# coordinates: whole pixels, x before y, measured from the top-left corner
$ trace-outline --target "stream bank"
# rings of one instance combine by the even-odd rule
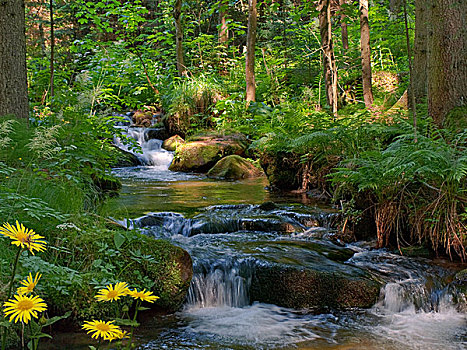
[[[202,174],[168,172],[168,162],[158,161],[171,158],[169,153],[155,146],[151,151],[152,165],[115,169],[123,184],[121,196],[109,204],[118,220],[129,228],[138,228],[149,237],[166,239],[188,251],[193,259],[194,274],[184,307],[175,314],[145,319],[138,336],[141,349],[343,349],[357,346],[362,349],[461,349],[467,346],[465,295],[455,277],[456,270],[438,265],[427,259],[402,257],[383,249],[374,249],[363,244],[345,244],[336,236],[335,211],[321,203],[299,196],[283,197],[265,190],[264,179],[218,182],[208,179]],[[352,303],[353,291],[363,291],[355,279],[367,284],[364,304]],[[341,281],[350,276],[347,292]],[[341,295],[347,296],[344,303],[339,302]],[[330,276],[326,283],[325,274]]]

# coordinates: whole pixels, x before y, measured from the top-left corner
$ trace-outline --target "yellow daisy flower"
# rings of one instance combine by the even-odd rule
[[[11,225],[8,223],[4,223],[2,227],[0,227],[0,233],[12,240],[11,244],[15,245],[22,248],[27,248],[34,256],[34,251],[38,251],[38,252],[46,250],[46,242],[43,237],[37,234],[31,229],[25,228],[25,226],[16,221],[16,227]]]
[[[12,322],[13,319],[15,323],[20,321],[26,324],[31,320],[31,317],[38,318],[37,312],[41,312],[46,310],[47,306],[43,299],[37,296],[31,297],[26,296],[22,295],[14,295],[13,298],[4,303],[5,308],[4,311],[5,315],[10,317],[9,321]]]
[[[109,338],[110,341],[115,340],[120,340],[129,338],[128,332],[118,329],[120,330],[115,331],[113,336],[110,340]]]
[[[94,320],[92,321],[86,321],[82,327],[88,333],[86,334],[91,334],[91,337],[97,339],[100,337],[106,340],[114,340],[118,334],[122,333],[121,329],[116,325],[113,324],[114,321],[107,322],[99,320]]]
[[[22,286],[17,289],[18,294],[22,295],[26,295],[33,292],[34,289],[40,279],[42,275],[43,274],[36,273],[34,280],[31,273],[29,273],[29,275],[26,279],[21,281],[20,283]]]
[[[110,301],[117,300],[121,297],[127,295],[129,291],[127,282],[118,282],[115,286],[115,287],[111,284],[110,284],[103,289],[99,290],[98,295],[95,296],[98,301]]]
[[[138,299],[139,297],[140,300],[152,303],[158,299],[159,299],[159,297],[154,295],[153,294],[151,291],[146,291],[144,288],[141,292],[135,289],[134,290],[130,290],[128,291],[128,295],[132,296],[133,298]]]

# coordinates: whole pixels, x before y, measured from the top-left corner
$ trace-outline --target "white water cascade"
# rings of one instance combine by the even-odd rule
[[[132,148],[119,137],[114,137],[114,142],[118,147],[127,152],[134,154],[140,160],[143,165],[147,165],[161,171],[168,170],[169,167],[173,159],[173,152],[170,152],[162,148],[163,141],[159,139],[151,138],[147,128],[126,126],[117,126],[115,127],[121,129],[125,137],[135,140],[140,149],[136,148]]]

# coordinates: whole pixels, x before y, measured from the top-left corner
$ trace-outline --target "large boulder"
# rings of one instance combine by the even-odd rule
[[[243,155],[247,147],[246,142],[237,139],[229,138],[204,137],[194,141],[188,142],[178,147],[173,161],[168,170],[187,172],[206,172],[222,158],[229,155]]]
[[[114,162],[112,163],[112,167],[130,167],[137,166],[142,164],[140,160],[136,155],[132,153],[115,146],[116,152],[116,158]]]
[[[144,134],[145,141],[146,141],[153,139],[164,140],[168,137],[168,134],[165,128],[163,127],[153,127],[146,129],[146,130]]]
[[[179,309],[183,305],[191,282],[193,271],[191,258],[189,253],[165,240],[159,240],[131,231],[101,230],[97,232],[78,232],[70,241],[76,254],[75,258],[85,272],[79,271],[72,279],[73,283],[60,281],[56,284],[61,287],[44,290],[51,314],[62,314],[69,310],[73,312],[74,319],[90,319],[98,317],[111,317],[114,312],[120,312],[123,304],[108,304],[104,305],[95,299],[95,281],[105,281],[110,278],[126,282],[133,287],[153,281],[152,293],[160,297],[154,304],[146,304],[145,306],[168,312],[173,312]],[[106,265],[105,269],[99,268],[99,262]],[[109,252],[113,253],[111,262],[107,262],[109,258]],[[130,299],[124,299],[122,303],[131,303]],[[120,242],[117,250],[115,242]],[[104,251],[103,246],[109,247]]]
[[[149,127],[152,125],[153,119],[153,113],[150,111],[141,111],[139,110],[134,113],[132,117],[132,120],[135,126],[142,127]]]
[[[178,135],[175,135],[167,139],[165,139],[162,145],[162,148],[167,150],[168,151],[175,151],[179,145],[186,143],[185,142],[185,141],[182,137]]]
[[[286,307],[300,309],[304,308],[322,310],[329,308],[368,308],[375,304],[379,296],[380,283],[362,269],[343,263],[353,255],[352,251],[346,248],[337,246],[332,243],[277,241],[274,242],[265,242],[254,248],[246,246],[244,248],[248,250],[262,262],[255,267],[250,292],[251,300],[274,304]]]
[[[222,179],[237,180],[242,179],[259,177],[264,175],[263,171],[262,171],[255,166],[249,161],[237,155],[230,155],[220,160],[211,168],[207,174],[210,178]]]
[[[301,183],[301,166],[299,157],[295,154],[283,152],[273,153],[265,152],[260,155],[260,163],[268,179],[270,184],[274,189],[283,190],[295,190],[299,188]]]

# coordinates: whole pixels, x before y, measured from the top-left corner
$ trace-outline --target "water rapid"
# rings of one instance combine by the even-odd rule
[[[187,250],[193,258],[194,274],[184,308],[174,315],[153,318],[141,326],[141,349],[383,349],[394,350],[411,349],[436,350],[441,349],[456,350],[467,349],[467,324],[465,296],[452,281],[455,271],[438,265],[428,260],[407,258],[382,250],[374,250],[356,245],[345,245],[334,237],[334,223],[338,214],[327,208],[271,197],[263,188],[265,183],[213,182],[200,175],[171,173],[168,168],[173,155],[160,147],[162,140],[149,140],[144,129],[135,129],[125,125],[127,134],[140,144],[143,154],[134,153],[146,165],[115,170],[125,183],[121,201],[129,214],[122,223],[153,237],[167,239]],[[266,302],[261,298],[263,294],[277,295],[290,270],[299,275],[311,269],[325,273],[379,281],[382,290],[371,308],[292,308]],[[275,278],[269,291],[258,292],[259,273],[265,271]]]

